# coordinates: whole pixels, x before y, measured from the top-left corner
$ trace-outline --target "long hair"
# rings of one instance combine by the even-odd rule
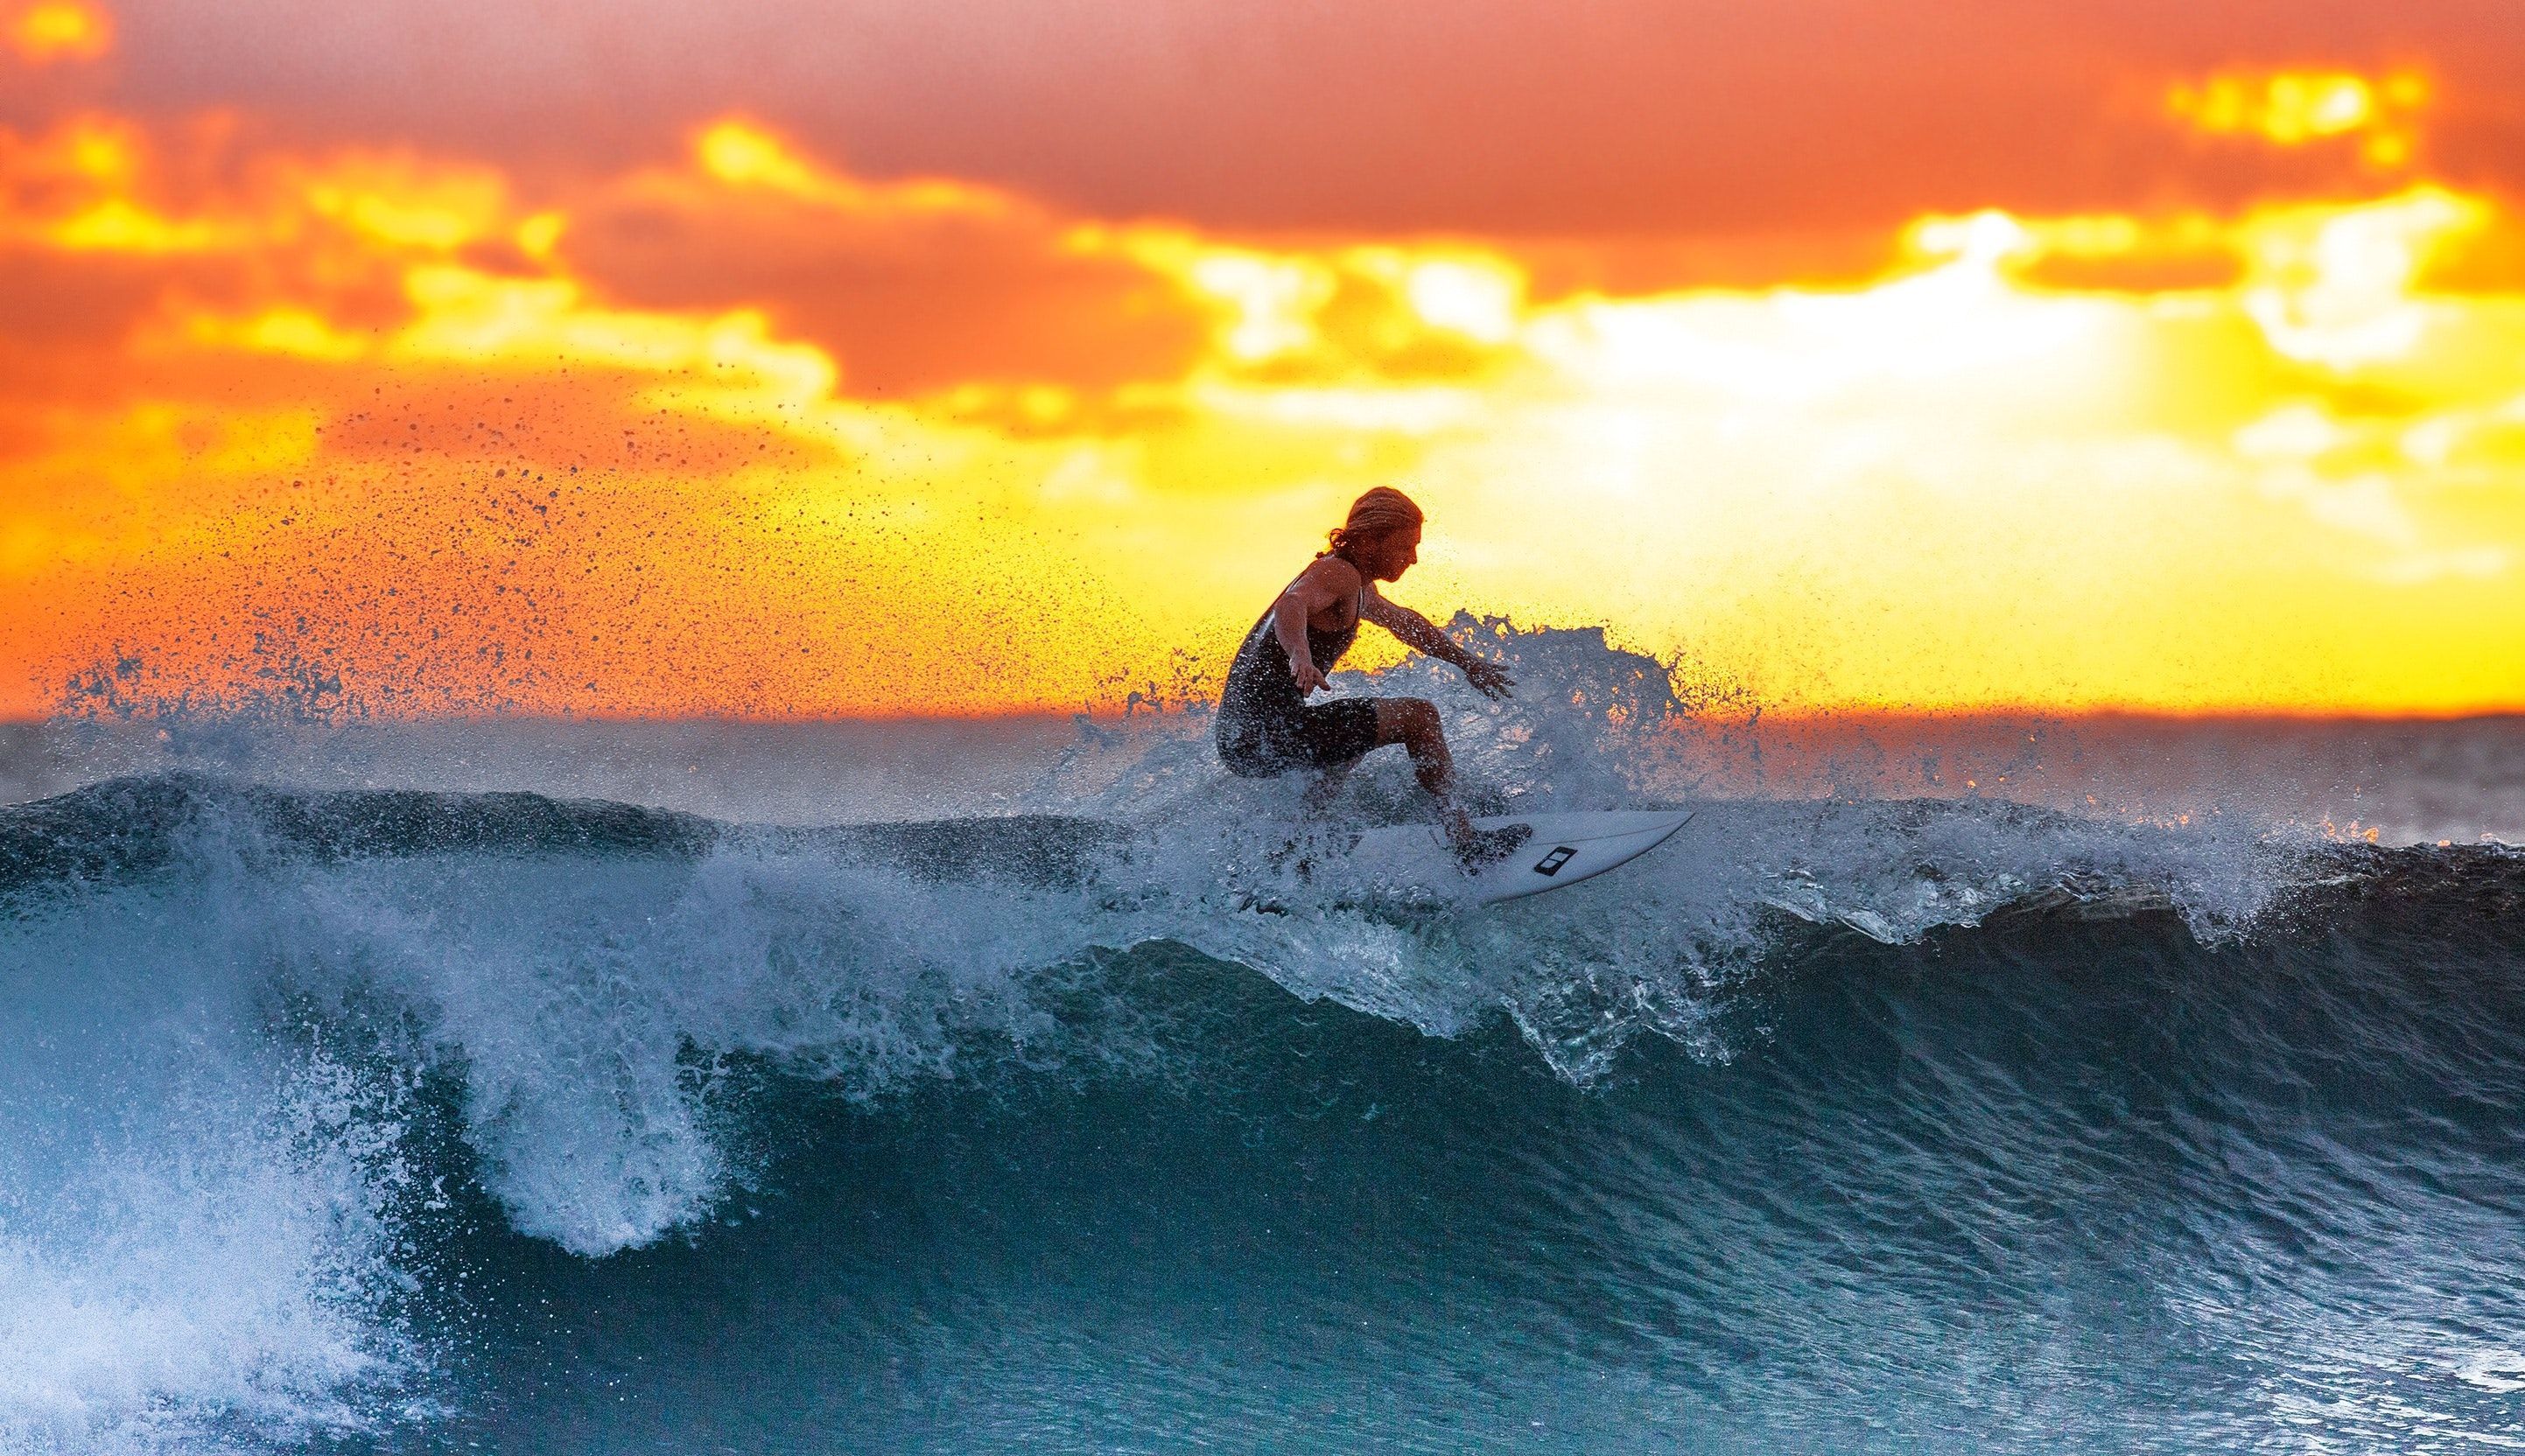
[[[1339,555],[1347,558],[1351,547],[1393,531],[1422,524],[1424,518],[1420,508],[1399,489],[1381,486],[1362,493],[1353,504],[1344,524],[1328,532],[1328,551],[1317,555]]]

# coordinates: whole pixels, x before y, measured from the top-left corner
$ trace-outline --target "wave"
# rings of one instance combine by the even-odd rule
[[[1421,1168],[1439,1226],[1597,1230],[1649,1161],[1726,1215],[1663,1233],[1665,1254],[1594,1244],[1554,1272],[1681,1344],[1684,1368],[1723,1370],[1728,1338],[1707,1310],[1790,1286],[1863,1379],[1856,1276],[1795,1264],[1795,1248],[1837,1247],[1921,1332],[2028,1258],[2070,1205],[2153,1248],[2203,1235],[2142,1226],[2134,1187],[2253,1251],[2182,1276],[2284,1281],[2289,1248],[2405,1245],[2418,1226],[2488,1240],[2482,1209],[2516,1211],[2525,1004],[2515,992],[2525,857],[2498,847],[2380,849],[2225,823],[2119,823],[1993,800],[1703,799],[1686,834],[1614,877],[1475,915],[1287,870],[1282,786],[1220,785],[1195,721],[1084,737],[1022,815],[790,827],[527,793],[314,792],[199,770],[114,779],[0,813],[0,1443],[15,1448],[266,1447],[464,1420],[464,1288],[537,1247],[587,1262],[704,1238],[817,1173],[839,1136],[860,1178],[932,1178],[907,1149],[951,1124],[985,1144],[1018,1127],[1092,1164],[1063,1099],[1113,1097],[1145,1145],[1112,1175],[1156,1201],[1264,1173],[1216,1140],[1353,1123],[1381,1131],[1307,1152],[1344,1189],[1365,1176],[1346,1155]],[[1524,738],[1521,779],[1466,755],[1503,806],[1673,801],[1678,784],[1605,749],[1606,719]],[[1361,813],[1411,813],[1400,773],[1359,786]],[[1801,1140],[1827,1123],[1867,1136],[1876,1160]],[[1703,1302],[1659,1313],[1682,1276],[1645,1258],[1684,1258]],[[1940,1199],[1975,1199],[1997,1221],[1965,1231]],[[1490,1169],[1488,1188],[1440,1177],[1432,1159]],[[2453,1339],[2495,1381],[2501,1347]],[[1072,1195],[1011,1174],[1038,1201]]]

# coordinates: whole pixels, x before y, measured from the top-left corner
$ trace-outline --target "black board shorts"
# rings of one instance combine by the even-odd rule
[[[1291,708],[1277,704],[1262,710],[1223,708],[1217,723],[1217,745],[1221,760],[1230,772],[1244,777],[1269,777],[1303,769],[1323,769],[1351,762],[1378,745],[1374,700],[1353,698]]]

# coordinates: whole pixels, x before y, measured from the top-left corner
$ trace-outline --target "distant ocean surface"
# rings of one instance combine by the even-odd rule
[[[1603,880],[1480,913],[1391,895],[1281,854],[1298,786],[1224,779],[1198,710],[1104,721],[797,725],[318,722],[276,713],[25,725],[0,740],[0,1451],[338,1453],[2489,1451],[2525,1445],[2525,721],[2429,724],[1975,720],[1764,722],[1674,703],[1660,676],[1584,633],[1524,639],[1520,703],[1499,710],[1409,666],[1344,690],[1443,692],[1469,779],[1491,810],[1698,805],[1675,841]],[[1400,759],[1362,772],[1342,812],[1383,822],[1423,815]]]

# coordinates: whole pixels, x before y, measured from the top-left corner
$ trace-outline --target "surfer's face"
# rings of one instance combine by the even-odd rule
[[[1390,532],[1372,541],[1357,554],[1357,564],[1370,578],[1383,581],[1395,581],[1417,560],[1416,550],[1421,538],[1421,527],[1415,524]]]

